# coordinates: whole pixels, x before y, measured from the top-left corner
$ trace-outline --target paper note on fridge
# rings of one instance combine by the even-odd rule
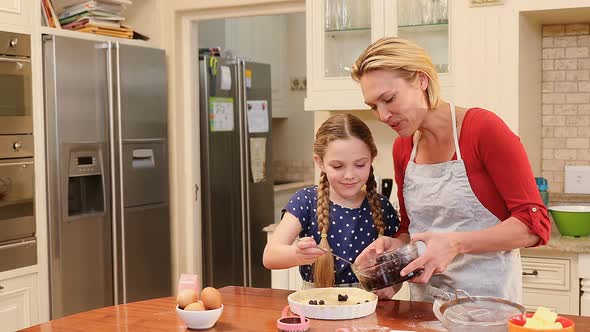
[[[230,90],[231,88],[232,81],[230,67],[226,66],[221,66],[220,69],[221,69],[220,84],[220,89],[223,90]]]
[[[233,108],[234,102],[233,98],[217,97],[210,97],[209,106],[209,123],[211,132],[222,131],[234,131],[234,110]]]
[[[256,183],[264,181],[266,177],[266,137],[249,137],[250,151],[250,168],[252,176],[253,182]]]
[[[249,133],[265,133],[269,132],[268,102],[265,100],[248,100],[247,103],[247,107],[248,129]]]
[[[252,86],[252,70],[248,69],[246,69],[245,72],[245,84],[246,88],[251,88]]]

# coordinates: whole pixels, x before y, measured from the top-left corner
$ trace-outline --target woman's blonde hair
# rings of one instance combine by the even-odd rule
[[[314,154],[323,160],[328,144],[333,141],[341,139],[349,139],[354,137],[363,141],[367,146],[373,160],[377,154],[377,149],[370,130],[364,122],[354,115],[344,113],[332,116],[321,125],[316,134],[314,145]],[[329,201],[330,185],[325,172],[321,172],[317,193],[317,214],[318,228],[321,237],[319,247],[326,249],[331,250],[327,237],[330,224],[330,210]],[[323,255],[318,258],[314,264],[314,283],[316,287],[329,287],[333,286],[335,282],[334,265],[334,258],[330,255]],[[374,224],[379,235],[383,235],[385,228],[381,211],[381,206],[376,189],[376,183],[372,166],[371,167],[369,177],[366,184],[366,196],[370,206]]]
[[[404,39],[396,37],[385,37],[376,41],[367,47],[356,60],[352,68],[351,75],[354,80],[359,82],[364,73],[376,70],[385,69],[395,71],[409,82],[414,82],[420,73],[424,73],[428,78],[428,85],[426,91],[426,96],[430,111],[438,106],[440,90],[438,75],[430,57],[423,48],[414,43]]]

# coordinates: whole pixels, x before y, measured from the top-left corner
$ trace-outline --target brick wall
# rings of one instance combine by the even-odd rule
[[[551,192],[563,192],[564,182],[564,165],[590,165],[590,23],[582,24],[552,25],[543,25],[542,56],[542,153],[542,176],[548,178]]]

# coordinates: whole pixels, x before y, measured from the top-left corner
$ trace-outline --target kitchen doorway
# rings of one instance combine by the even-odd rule
[[[306,94],[305,35],[305,13],[290,10],[283,14],[275,13],[265,15],[247,14],[241,17],[225,17],[217,14],[209,19],[192,20],[190,28],[193,59],[197,59],[198,48],[219,47],[224,55],[229,54],[242,57],[252,61],[270,64],[273,83],[272,93],[273,115],[271,122],[271,132],[273,173],[277,182],[296,182],[314,179],[312,153],[314,122],[313,112],[304,112],[303,102]],[[191,91],[192,118],[193,154],[193,175],[198,189],[201,184],[201,167],[198,116],[203,110],[199,109],[198,82],[198,62],[192,65],[191,76],[197,89]],[[193,246],[195,255],[195,272],[202,274],[202,251],[199,247],[203,239],[201,231],[202,193],[196,190],[197,199],[195,203],[193,233],[184,237],[188,247]]]

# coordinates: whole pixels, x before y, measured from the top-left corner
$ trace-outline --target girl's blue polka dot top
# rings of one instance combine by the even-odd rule
[[[330,223],[327,239],[334,253],[353,262],[359,254],[365,248],[377,238],[378,234],[374,226],[371,209],[366,197],[359,208],[346,208],[334,203],[330,202]],[[298,236],[302,237],[313,237],[319,244],[320,236],[317,220],[317,185],[301,189],[293,195],[283,210],[294,215],[301,222],[302,230]],[[379,194],[385,228],[384,236],[391,236],[396,233],[399,228],[399,220],[396,212],[392,205],[386,197]],[[358,281],[349,265],[341,260],[335,258],[335,284],[357,283]],[[313,271],[310,265],[302,265],[299,270],[304,281],[313,282]]]

